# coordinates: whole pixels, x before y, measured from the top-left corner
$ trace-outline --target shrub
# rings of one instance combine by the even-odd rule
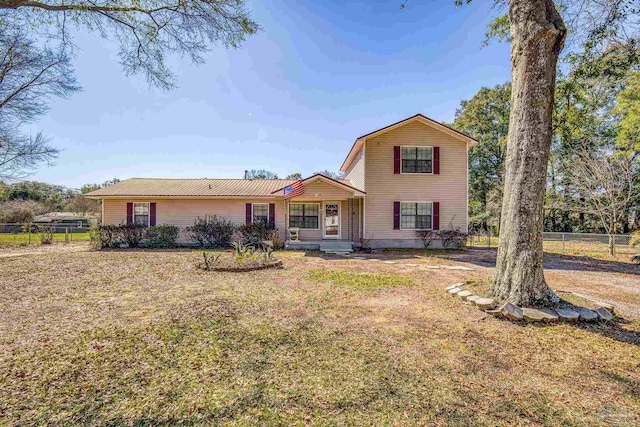
[[[135,248],[140,247],[143,240],[146,234],[147,226],[138,224],[127,224],[125,225],[120,225],[124,241],[128,246],[130,248]]]
[[[255,247],[248,245],[246,245],[240,242],[231,242],[234,249],[234,255],[236,262],[242,264],[252,260],[254,256],[256,251]]]
[[[202,268],[208,271],[211,271],[221,256],[223,254],[216,254],[212,252],[208,252],[204,251],[202,253],[204,261],[203,266]]]
[[[175,247],[178,236],[180,231],[179,227],[172,225],[160,225],[147,228],[147,239],[146,246],[153,248],[168,248]]]
[[[200,247],[210,248],[225,247],[230,247],[233,234],[238,228],[232,223],[214,215],[210,220],[203,220],[199,218],[196,219],[193,226],[188,227],[185,229],[189,234],[189,239]]]
[[[274,230],[277,234],[277,230],[262,221],[260,221],[240,226],[238,230],[242,237],[242,243],[249,246],[258,247],[265,241],[271,240]]]
[[[425,249],[429,248],[432,242],[440,237],[438,230],[416,230],[415,234],[417,238],[421,240]]]
[[[368,236],[362,236],[364,237],[360,237],[360,245],[361,249],[365,251],[369,251],[371,247],[371,236],[367,237]]]
[[[119,225],[103,225],[90,229],[90,238],[91,244],[95,249],[110,248],[118,248],[124,243],[123,226]]]
[[[53,226],[46,225],[44,226],[38,226],[37,229],[38,232],[40,237],[41,244],[46,245],[51,244],[53,243],[54,233],[55,230]]]
[[[281,239],[278,229],[275,229],[271,230],[269,239],[272,243],[271,247],[273,248],[271,249],[277,250],[282,249],[284,245]]]
[[[463,232],[458,228],[453,228],[446,230],[441,230],[439,233],[443,248],[450,249],[460,249],[465,245],[468,235],[467,233]]]

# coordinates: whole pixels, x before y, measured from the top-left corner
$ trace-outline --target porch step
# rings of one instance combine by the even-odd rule
[[[321,242],[319,250],[325,253],[349,253],[353,252],[352,242]]]

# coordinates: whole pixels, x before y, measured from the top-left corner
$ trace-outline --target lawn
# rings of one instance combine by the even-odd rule
[[[318,253],[282,252],[286,268],[245,273],[215,273],[195,269],[201,254],[188,250],[164,251],[91,251],[81,245],[55,245],[45,250],[0,253],[0,424],[123,425],[389,425],[482,426],[511,425],[585,426],[636,425],[640,422],[640,321],[633,315],[640,289],[640,272],[627,265],[591,264],[591,270],[578,270],[572,257],[553,258],[548,280],[553,287],[571,288],[578,274],[583,285],[599,280],[612,284],[610,297],[627,305],[624,317],[609,325],[574,326],[563,324],[551,326],[519,325],[495,319],[443,293],[445,285],[466,280],[476,292],[485,292],[493,271],[484,258],[487,252],[387,251],[369,256],[382,261],[321,257]],[[471,267],[472,271],[419,268],[452,264]]]
[[[0,233],[0,246],[7,245],[17,245],[40,244],[40,235],[36,233],[27,234],[29,233]],[[55,243],[63,243],[67,241],[71,242],[90,241],[90,236],[88,232],[84,232],[82,233],[71,233],[67,234],[63,233],[54,233],[53,235]]]

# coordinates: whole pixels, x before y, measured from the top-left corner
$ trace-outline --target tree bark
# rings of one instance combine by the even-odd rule
[[[501,216],[500,239],[497,261],[496,275],[491,291],[494,296],[521,305],[531,305],[555,302],[557,298],[546,284],[543,273],[542,233],[543,229],[543,208],[546,185],[546,174],[552,135],[552,119],[557,61],[566,37],[566,28],[552,0],[510,0],[509,13],[512,42],[511,53],[512,81],[511,104],[503,202]]]

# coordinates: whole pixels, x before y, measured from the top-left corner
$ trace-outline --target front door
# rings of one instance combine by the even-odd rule
[[[340,239],[340,202],[324,202],[323,223],[323,238]]]

